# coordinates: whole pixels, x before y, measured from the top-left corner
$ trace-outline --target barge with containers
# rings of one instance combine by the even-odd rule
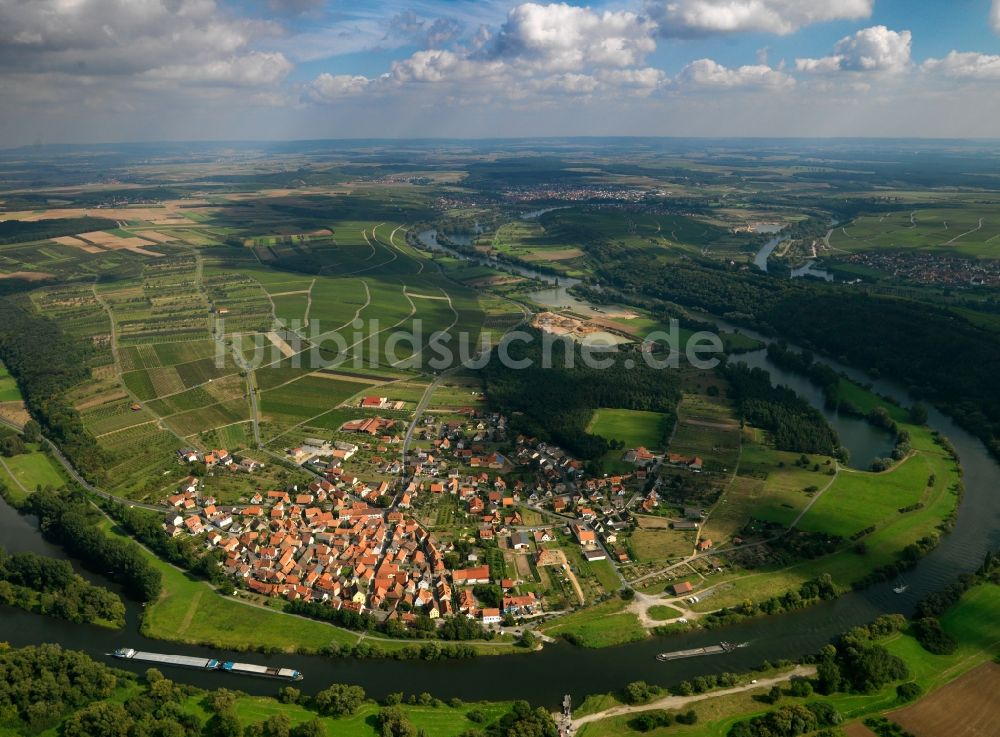
[[[111,653],[113,657],[162,665],[170,665],[212,671],[219,671],[238,674],[272,678],[291,681],[302,681],[303,675],[298,671],[293,669],[220,660],[209,658],[180,655],[155,653],[140,651],[130,648],[120,648]]]
[[[723,641],[716,645],[676,651],[660,653],[655,657],[659,661],[664,662],[708,655],[713,655],[727,653],[743,648],[747,647],[750,643],[741,643],[737,644]]]

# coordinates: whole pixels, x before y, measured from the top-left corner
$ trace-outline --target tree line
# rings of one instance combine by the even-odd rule
[[[81,474],[93,482],[99,482],[105,476],[106,456],[82,422],[79,414],[65,398],[65,391],[89,378],[88,362],[93,350],[89,345],[62,332],[56,322],[33,311],[25,295],[10,295],[0,298],[0,358],[17,381],[27,409],[46,435],[57,444]]]
[[[14,605],[31,611],[80,623],[103,623],[120,628],[125,625],[125,607],[119,596],[104,588],[93,585],[75,573],[70,562],[28,552],[9,553],[0,546],[0,604]]]
[[[55,492],[46,490],[37,492],[29,496],[22,505],[23,510],[38,517],[41,531],[46,538],[64,548],[91,568],[121,584],[126,595],[138,601],[153,601],[158,597],[162,587],[162,575],[133,541],[109,536],[99,527],[100,513],[87,504],[83,496],[75,492]]]
[[[759,368],[751,368],[743,363],[725,364],[720,372],[729,383],[729,390],[742,420],[769,432],[777,449],[786,451],[835,455],[840,447],[837,435],[820,412],[790,389],[783,386],[772,386],[769,372]]]
[[[610,440],[586,430],[594,410],[601,407],[661,412],[667,416],[666,428],[673,428],[680,393],[675,372],[659,370],[633,359],[633,368],[626,368],[626,355],[609,352],[610,367],[604,369],[585,365],[580,347],[569,340],[557,339],[552,342],[552,368],[543,367],[543,338],[540,332],[532,331],[533,340],[529,343],[518,341],[507,344],[509,357],[518,362],[528,360],[531,365],[518,369],[501,359],[499,349],[495,349],[483,370],[487,397],[492,407],[508,415],[514,431],[557,444],[581,459],[595,461],[611,449]]]
[[[639,303],[651,297],[707,311],[771,335],[775,334],[863,369],[874,376],[890,376],[914,396],[932,402],[982,439],[994,455],[1000,455],[1000,373],[991,369],[1000,363],[1000,332],[988,325],[975,323],[959,312],[925,302],[879,296],[839,285],[778,278],[772,275],[746,272],[735,266],[692,259],[668,264],[656,260],[652,254],[622,254],[602,259],[600,253],[594,253],[601,281],[621,291],[627,300]]]

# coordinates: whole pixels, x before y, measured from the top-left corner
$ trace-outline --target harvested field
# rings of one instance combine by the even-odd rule
[[[639,528],[642,529],[669,529],[670,520],[664,517],[636,515],[635,519]]]
[[[0,402],[0,417],[21,427],[30,419],[30,415],[26,410],[22,401],[9,401],[5,402]]]
[[[861,722],[855,722],[843,728],[846,737],[878,737],[870,729]]]
[[[145,231],[136,231],[137,236],[151,241],[155,241],[161,243],[169,243],[178,239],[174,236],[161,233],[157,231],[145,230]]]
[[[62,245],[78,248],[88,253],[95,254],[104,252],[102,249],[85,241],[73,236],[62,236],[51,239],[55,242]]]
[[[994,737],[997,733],[997,726],[1000,722],[1000,699],[996,698],[1000,691],[1000,665],[989,661],[904,709],[889,713],[887,717],[918,737]]]
[[[290,357],[296,354],[294,349],[274,331],[267,332],[266,336],[272,344],[280,350],[284,357]]]
[[[75,405],[75,409],[81,412],[101,405],[107,403],[127,398],[129,396],[124,390],[118,389],[117,390],[92,397],[80,402]]]
[[[320,371],[309,375],[318,378],[329,379],[347,382],[351,382],[368,385],[372,385],[379,382],[372,379],[348,374],[336,373],[325,371]]]
[[[584,255],[583,251],[578,248],[568,248],[564,249],[551,249],[542,251],[538,251],[521,256],[523,260],[532,262],[537,261],[552,261],[569,260],[580,257]]]
[[[0,273],[0,279],[21,279],[27,281],[41,281],[54,276],[51,274],[46,272],[24,271],[14,271],[16,272]]]
[[[125,249],[143,255],[162,257],[164,254],[147,250],[143,247],[154,245],[153,241],[137,237],[123,238],[115,234],[104,231],[93,231],[77,235],[78,237],[97,245],[113,250]]]

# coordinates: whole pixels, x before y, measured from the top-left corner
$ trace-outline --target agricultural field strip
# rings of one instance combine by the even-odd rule
[[[397,232],[402,228],[406,233],[406,228],[399,226],[390,233],[389,240],[389,244],[401,254],[413,261],[418,265],[417,275],[422,274],[425,264],[425,260],[406,252],[394,242],[394,238]],[[374,235],[374,228],[373,230],[373,237]]]
[[[359,319],[362,312],[371,305],[371,292],[367,281],[361,278],[361,282],[365,290],[365,303],[358,308],[352,318],[338,327],[325,332],[315,337],[320,342],[346,328]],[[279,358],[260,368],[272,368],[281,363],[285,359]],[[308,352],[311,348],[305,348],[289,358],[303,355]],[[271,388],[278,388],[277,386]]]
[[[337,405],[331,407],[316,415],[309,417],[302,421],[297,423],[270,437],[268,443],[272,443],[278,439],[285,436],[301,427],[305,427],[316,420],[335,411],[352,405],[357,399],[377,389],[398,383],[410,381],[417,376],[400,378],[380,383],[369,384]],[[269,392],[275,389],[286,386],[299,380],[297,379],[267,390]],[[305,376],[313,376],[319,372],[314,372]]]
[[[386,248],[390,254],[391,258],[375,264],[352,271],[340,273],[337,276],[341,277],[352,276],[372,270],[389,264],[397,260],[398,254],[394,250]],[[376,253],[375,244],[369,239],[368,230],[362,230],[362,235],[367,244],[372,248],[372,254],[364,260],[368,262]],[[318,273],[322,275],[329,269],[335,268],[336,264],[330,264],[322,267]],[[372,228],[372,234],[378,225]],[[376,240],[379,245],[386,246]]]
[[[412,297],[431,299],[445,299],[454,316],[452,322],[441,332],[448,333],[457,324],[460,318],[458,311],[454,307],[451,297],[444,289],[440,289],[444,295],[443,298],[431,296],[418,295],[407,293],[405,284],[403,294],[407,297],[416,312],[416,308],[411,298]],[[405,361],[411,361],[418,357],[423,351],[426,346],[422,346],[417,352],[408,357],[402,358],[390,365],[394,367]]]
[[[129,388],[123,379],[119,352],[117,342],[117,327],[113,310],[107,303],[97,289],[96,279],[91,286],[94,297],[104,310],[107,316],[109,322],[112,353],[115,369],[118,380],[124,391],[128,393],[133,402],[138,402],[138,400]],[[165,430],[173,435],[179,440],[183,442],[183,438],[168,427],[164,428],[158,425],[158,429]],[[135,427],[138,425],[134,425],[130,427]]]

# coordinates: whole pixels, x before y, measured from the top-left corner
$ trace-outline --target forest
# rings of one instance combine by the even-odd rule
[[[104,588],[93,585],[75,573],[69,561],[55,559],[29,552],[8,553],[0,546],[0,604],[16,606],[38,613],[56,617],[79,623],[103,623],[121,628],[125,623],[125,607],[120,597]]]
[[[5,220],[0,222],[0,244],[6,244],[37,240],[50,239],[56,237],[116,228],[117,224],[113,221],[101,218],[87,217],[74,218],[50,219],[35,221]]]
[[[805,453],[819,453],[830,456],[839,452],[839,439],[822,414],[793,391],[783,386],[772,387],[769,373],[761,368],[749,368],[745,363],[726,364],[721,371],[730,386],[729,393],[735,402],[742,420],[757,427],[763,428],[771,434],[776,448],[780,450]]]
[[[92,349],[86,344],[63,333],[54,321],[33,312],[25,297],[18,294],[0,298],[0,358],[17,381],[27,409],[49,439],[56,443],[83,476],[97,482],[104,476],[105,456],[90,433],[86,430],[78,413],[63,397],[70,387],[89,378],[88,360]]]
[[[125,594],[136,601],[144,602],[155,600],[161,591],[162,583],[161,573],[151,565],[135,542],[109,537],[98,525],[100,513],[88,505],[82,497],[75,494],[39,491],[30,495],[21,509],[38,517],[43,535],[92,568],[122,585]]]
[[[673,427],[680,393],[675,372],[659,370],[635,360],[633,368],[626,368],[626,355],[611,353],[600,360],[610,360],[613,365],[603,369],[585,365],[579,348],[571,341],[558,339],[553,341],[552,368],[542,368],[543,352],[541,334],[536,332],[530,344],[519,341],[506,343],[510,358],[517,362],[529,360],[532,364],[524,368],[514,368],[501,359],[498,347],[483,370],[486,386],[486,395],[494,408],[510,416],[515,431],[555,443],[583,460],[595,460],[611,449],[608,439],[585,432],[595,408],[609,408],[654,411],[668,415],[667,426]],[[572,356],[573,368],[566,368],[568,356]]]
[[[919,399],[925,399],[951,415],[966,428],[980,437],[994,455],[1000,455],[1000,375],[992,368],[1000,364],[1000,334],[949,309],[925,302],[867,294],[857,288],[778,278],[772,275],[742,271],[730,266],[692,261],[666,265],[647,254],[601,260],[598,275],[632,302],[650,296],[688,307],[704,310],[771,335],[776,334],[799,345],[857,367],[876,377],[890,377]],[[817,383],[828,384],[830,377],[823,376]]]

